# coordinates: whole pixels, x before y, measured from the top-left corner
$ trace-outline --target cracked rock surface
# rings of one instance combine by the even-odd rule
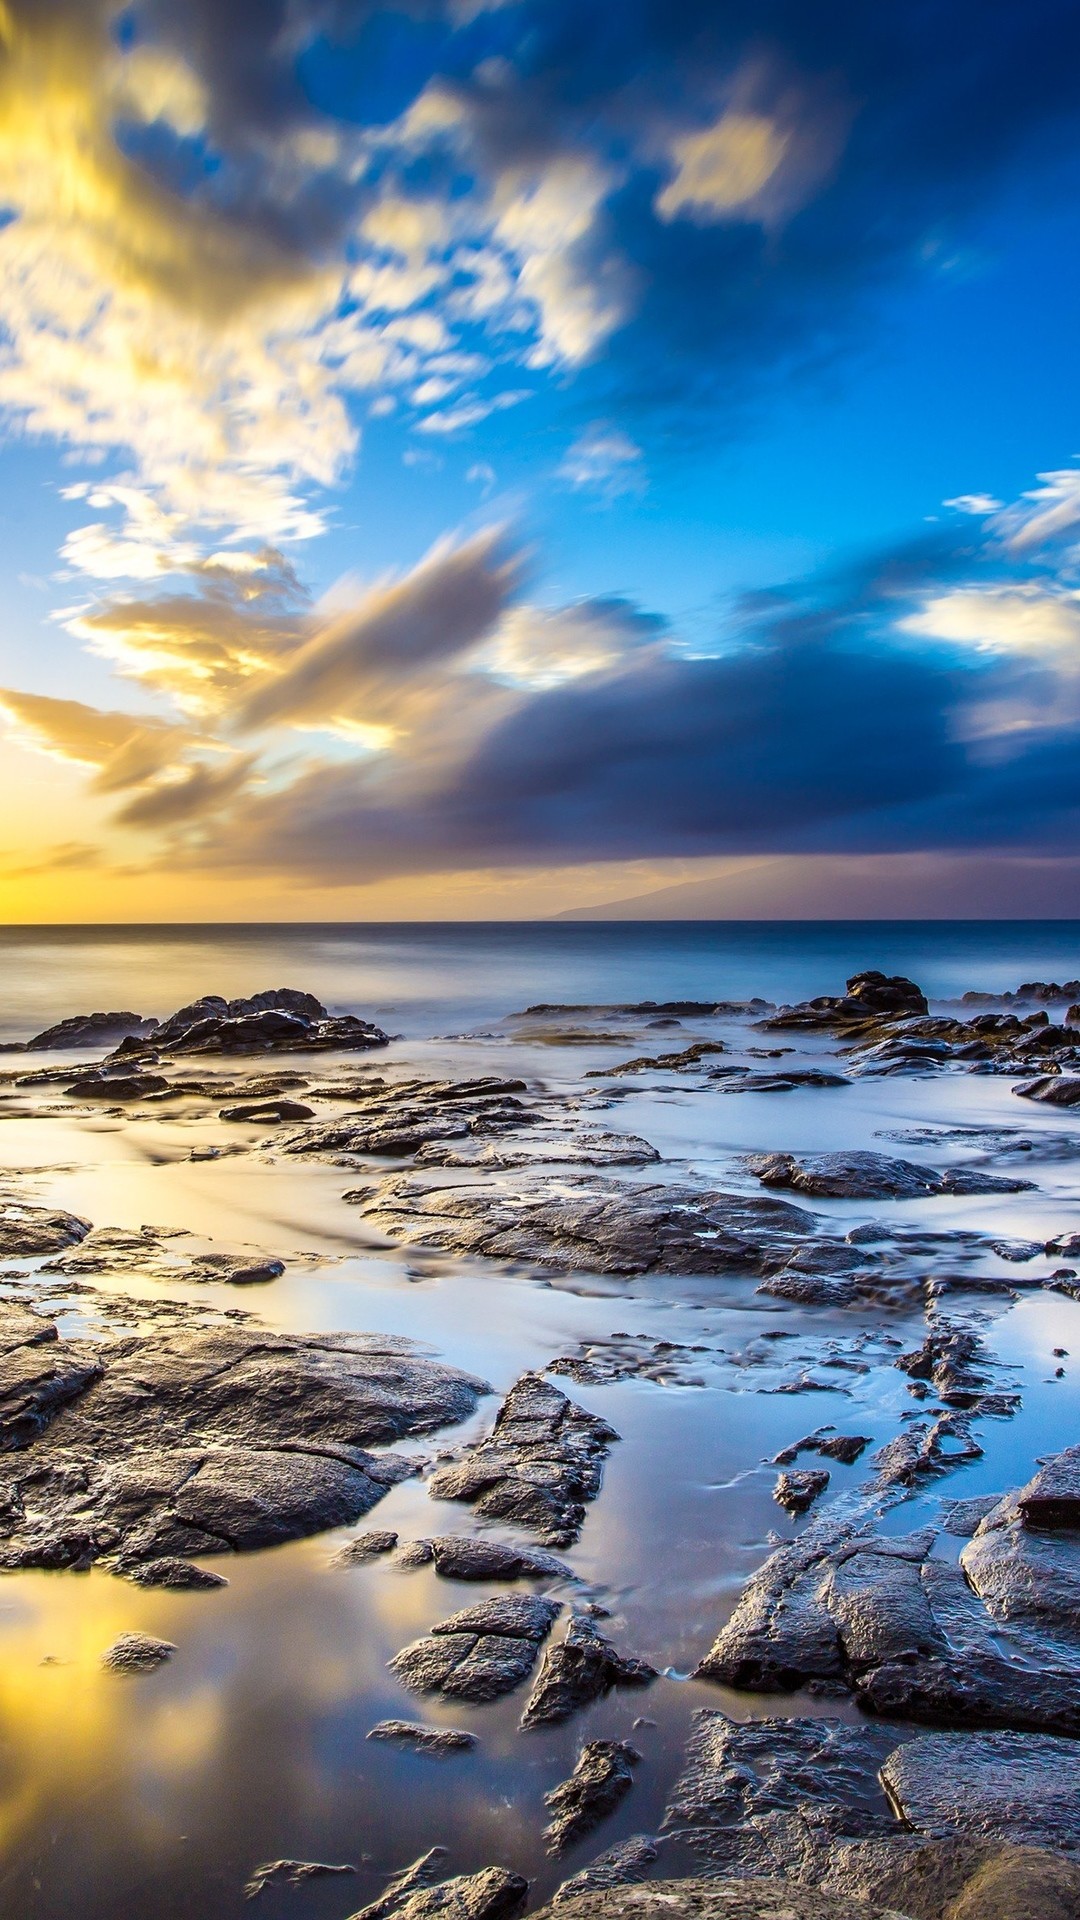
[[[549,1853],[560,1854],[591,1830],[613,1811],[629,1791],[633,1783],[632,1769],[641,1757],[628,1742],[595,1739],[582,1748],[572,1774],[545,1795],[545,1803],[554,1815],[544,1833]]]
[[[409,1342],[373,1335],[291,1336],[226,1328],[106,1341],[59,1340],[50,1321],[0,1305],[0,1564],[6,1567],[87,1565],[102,1557],[123,1571],[134,1563],[270,1545],[356,1520],[410,1469],[397,1456],[371,1453],[368,1448],[461,1419],[472,1412],[485,1383],[414,1354]]]
[[[606,1422],[583,1409],[538,1374],[528,1372],[519,1379],[502,1404],[490,1435],[466,1450],[459,1460],[437,1470],[428,1484],[433,1499],[469,1502],[482,1517],[513,1522],[530,1530],[547,1544],[566,1548],[576,1540],[585,1516],[585,1505],[599,1493],[605,1455],[618,1436]]]
[[[430,1634],[408,1645],[389,1663],[391,1669],[410,1690],[424,1694],[435,1693],[483,1704],[510,1692],[533,1672],[539,1649],[560,1609],[559,1604],[535,1595],[514,1595],[483,1601],[436,1624]]]
[[[523,1729],[563,1722],[577,1711],[615,1688],[648,1686],[657,1677],[656,1670],[646,1661],[621,1655],[583,1615],[573,1615],[563,1640],[546,1651],[541,1669],[520,1722]]]

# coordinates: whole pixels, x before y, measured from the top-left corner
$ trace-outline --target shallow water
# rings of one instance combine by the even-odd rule
[[[0,1169],[19,1169],[19,1190],[116,1227],[151,1222],[292,1258],[283,1278],[238,1302],[275,1328],[401,1332],[505,1391],[521,1371],[619,1331],[698,1346],[691,1385],[632,1379],[604,1386],[559,1383],[621,1433],[578,1545],[563,1556],[612,1615],[602,1630],[664,1674],[648,1692],[619,1692],[558,1729],[520,1734],[522,1691],[491,1707],[457,1708],[409,1696],[385,1669],[396,1650],[454,1609],[501,1588],[453,1583],[382,1561],[341,1570],[328,1565],[343,1533],[218,1563],[231,1585],[215,1593],[145,1592],[102,1571],[0,1577],[0,1913],[42,1920],[238,1920],[238,1915],[343,1920],[426,1847],[447,1846],[449,1872],[502,1863],[534,1879],[533,1904],[618,1837],[656,1830],[696,1707],[721,1706],[741,1718],[824,1709],[806,1696],[747,1696],[688,1679],[776,1532],[799,1531],[771,1501],[776,1450],[824,1423],[889,1440],[912,1402],[881,1335],[918,1345],[922,1313],[792,1308],[737,1280],[564,1276],[385,1247],[340,1196],[356,1175],[258,1149],[267,1132],[173,1109],[130,1122],[73,1113],[0,1120]],[[555,1046],[520,1040],[505,1016],[531,1002],[797,995],[837,990],[859,964],[909,971],[937,996],[1080,973],[1080,929],[1065,927],[585,927],[253,930],[7,934],[4,1025],[10,1036],[91,1005],[165,1012],[198,991],[242,992],[288,982],[370,1016],[406,1035],[377,1064],[458,1075],[512,1071],[536,1087],[581,1088],[586,1071],[624,1057],[610,1045]],[[1080,1135],[1078,1119],[1017,1103],[1007,1079],[946,1074],[784,1094],[733,1094],[672,1076],[593,1083],[612,1097],[601,1124],[646,1135],[678,1176],[752,1187],[740,1156],[757,1147],[875,1146],[941,1165],[967,1156],[961,1144],[899,1146],[880,1136],[926,1124],[1021,1124],[1028,1135]],[[949,1296],[946,1309],[977,1320],[1024,1397],[1016,1417],[979,1423],[985,1455],[885,1514],[884,1526],[901,1532],[937,1513],[940,1499],[1002,1489],[1030,1476],[1035,1457],[1076,1441],[1080,1404],[1073,1361],[1053,1358],[1055,1346],[1080,1355],[1080,1304],[1036,1291],[1017,1299]],[[817,1202],[825,1218],[958,1225],[1029,1239],[1080,1228],[1080,1159],[1034,1160],[1035,1193],[896,1203]],[[556,1864],[542,1851],[543,1794],[569,1772],[582,1739],[630,1737],[643,1755],[633,1790],[615,1816]],[[469,1508],[433,1502],[419,1479],[395,1487],[364,1522],[412,1536],[476,1530]],[[482,1737],[476,1751],[441,1761],[365,1741],[370,1726],[388,1715],[470,1727]],[[243,1901],[243,1883],[257,1862],[282,1856],[355,1863],[359,1874]],[[177,1642],[175,1658],[157,1672],[124,1681],[99,1669],[101,1650],[132,1628]],[[834,1370],[838,1391],[768,1392],[804,1356],[819,1378],[828,1342],[866,1371]],[[122,1279],[100,1286],[235,1308],[235,1289]],[[745,1027],[688,1019],[662,1046],[718,1034],[745,1046]],[[866,1483],[869,1453],[854,1467],[833,1466],[828,1500]],[[417,1448],[428,1454],[490,1424],[492,1398],[466,1427]],[[192,1163],[192,1146],[229,1141],[252,1152]],[[629,1024],[626,1053],[639,1051],[642,1027]],[[72,1322],[83,1324],[88,1302],[71,1296]],[[665,1872],[689,1864],[670,1847]]]

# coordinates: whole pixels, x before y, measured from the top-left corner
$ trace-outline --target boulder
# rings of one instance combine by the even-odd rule
[[[582,1748],[572,1774],[543,1797],[554,1817],[544,1831],[548,1852],[559,1855],[587,1834],[621,1802],[633,1784],[632,1770],[641,1757],[628,1742],[595,1739]]]
[[[521,1727],[526,1730],[539,1726],[562,1723],[577,1711],[616,1688],[648,1686],[658,1675],[648,1662],[619,1654],[584,1615],[572,1615],[565,1638],[545,1652],[543,1664],[521,1719]]]
[[[111,1045],[130,1035],[142,1035],[153,1029],[155,1022],[131,1011],[112,1011],[70,1016],[37,1034],[25,1043],[27,1050],[53,1050]]]

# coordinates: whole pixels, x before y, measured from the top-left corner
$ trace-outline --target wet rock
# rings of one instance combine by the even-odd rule
[[[230,1584],[224,1576],[179,1557],[163,1557],[143,1562],[132,1567],[127,1577],[138,1586],[182,1591],[187,1590],[206,1590],[222,1588]]]
[[[586,1867],[563,1882],[552,1897],[551,1906],[557,1908],[584,1895],[592,1895],[611,1888],[636,1885],[647,1879],[651,1868],[659,1856],[660,1849],[655,1839],[645,1835],[634,1835],[606,1850]]]
[[[585,1075],[586,1079],[620,1077],[627,1074],[650,1070],[679,1072],[698,1067],[703,1059],[726,1052],[724,1044],[718,1041],[698,1041],[681,1050],[649,1056],[637,1056],[606,1069],[592,1069]]]
[[[587,1743],[582,1749],[572,1774],[543,1797],[554,1817],[544,1831],[548,1852],[560,1854],[589,1832],[619,1804],[633,1784],[632,1769],[641,1757],[628,1742],[598,1740]]]
[[[895,1735],[882,1728],[848,1725],[834,1719],[802,1717],[738,1722],[718,1710],[696,1712],[684,1770],[674,1785],[661,1830],[677,1834],[700,1856],[711,1874],[803,1874],[819,1848],[830,1851],[843,1841],[894,1835],[896,1823],[876,1771],[895,1745]]]
[[[971,1538],[984,1518],[1000,1504],[1002,1497],[999,1493],[963,1499],[948,1503],[942,1508],[941,1525],[943,1531],[956,1537]]]
[[[961,1555],[961,1565],[968,1582],[995,1620],[1033,1624],[1057,1641],[1070,1646],[1080,1668],[1080,1530],[1060,1528],[1056,1522],[1050,1531],[1029,1520],[1020,1495],[1004,1498],[979,1524]]]
[[[414,1156],[417,1167],[484,1168],[508,1170],[552,1162],[584,1166],[642,1165],[657,1162],[661,1155],[641,1137],[592,1128],[565,1130],[533,1128],[523,1140],[471,1138],[457,1144],[435,1139],[422,1145]]]
[[[368,1732],[367,1739],[388,1742],[421,1753],[442,1756],[473,1749],[477,1744],[477,1735],[463,1729],[440,1728],[391,1718],[379,1723]]]
[[[390,1879],[383,1893],[377,1900],[351,1916],[351,1920],[380,1920],[421,1889],[428,1888],[436,1879],[448,1854],[448,1849],[442,1846],[435,1846]]]
[[[1074,1446],[1053,1457],[1017,1495],[1017,1504],[1026,1526],[1042,1529],[1080,1529],[1080,1446]]]
[[[836,1434],[830,1429],[821,1429],[780,1451],[774,1456],[772,1464],[782,1466],[790,1466],[802,1452],[814,1452],[846,1465],[854,1464],[872,1441],[869,1436]]]
[[[80,1566],[104,1557],[123,1572],[140,1562],[265,1546],[355,1521],[411,1469],[396,1456],[367,1450],[411,1433],[429,1431],[470,1414],[485,1383],[413,1354],[407,1342],[374,1335],[289,1336],[224,1326],[87,1343],[64,1341],[11,1346],[0,1360],[0,1430],[9,1451],[0,1453],[0,1566]]]
[[[1080,1732],[1080,1663],[1063,1658],[1053,1639],[1039,1646],[1037,1668],[1022,1667],[998,1651],[996,1622],[972,1592],[959,1568],[931,1557],[934,1531],[885,1538],[822,1522],[798,1541],[779,1548],[750,1580],[732,1616],[697,1671],[700,1676],[752,1691],[787,1691],[804,1684],[841,1684],[871,1713],[934,1723],[1010,1726],[1073,1734]]]
[[[37,1034],[25,1043],[26,1051],[115,1045],[118,1041],[132,1034],[144,1034],[153,1028],[155,1022],[131,1011],[98,1012],[71,1016]]]
[[[828,1486],[830,1478],[828,1471],[809,1469],[783,1473],[778,1477],[773,1493],[774,1500],[794,1516],[804,1514]]]
[[[277,1259],[251,1259],[243,1256],[213,1253],[196,1256],[191,1264],[190,1278],[194,1280],[220,1282],[235,1285],[265,1284],[277,1278],[285,1271],[285,1263]]]
[[[168,1089],[169,1082],[162,1076],[149,1073],[134,1073],[104,1072],[83,1076],[69,1083],[65,1090],[71,1097],[81,1100],[98,1100],[111,1103],[128,1104]]]
[[[20,1258],[55,1253],[81,1242],[90,1231],[90,1222],[66,1211],[30,1205],[17,1201],[8,1200],[0,1202],[0,1257]]]
[[[868,970],[849,978],[845,996],[820,996],[794,1006],[782,1008],[760,1024],[769,1029],[809,1028],[841,1029],[873,1021],[900,1020],[929,1013],[925,996],[915,984],[904,976],[887,976],[877,970]]]
[[[442,1184],[414,1175],[391,1176],[381,1182],[374,1196],[363,1195],[363,1215],[391,1239],[440,1251],[533,1262],[561,1270],[612,1273],[718,1273],[730,1268],[761,1274],[768,1251],[791,1245],[813,1228],[812,1217],[797,1207],[761,1196],[712,1192],[654,1184],[621,1185],[598,1176],[523,1175],[512,1192],[495,1183]]]
[[[1075,1741],[1028,1733],[994,1731],[982,1733],[924,1735],[903,1744],[891,1754],[881,1769],[882,1780],[900,1816],[917,1832],[959,1833],[1080,1853],[1080,1746]]]
[[[470,1502],[484,1518],[504,1520],[528,1528],[547,1544],[564,1547],[575,1541],[585,1518],[585,1506],[600,1490],[604,1457],[617,1435],[605,1421],[585,1411],[537,1374],[524,1374],[510,1391],[497,1415],[491,1434],[466,1451],[460,1460],[437,1470],[428,1484],[432,1499]]]
[[[981,1338],[971,1330],[946,1322],[931,1327],[919,1348],[899,1356],[894,1364],[914,1380],[930,1382],[938,1398],[947,1406],[968,1409],[977,1408],[990,1386],[989,1363]]]
[[[823,1887],[884,1902],[916,1920],[1064,1920],[1080,1911],[1080,1868],[1058,1854],[1042,1849],[960,1839],[930,1840],[907,1836],[888,1841],[854,1843],[838,1847],[822,1876]]]
[[[598,1888],[579,1896],[557,1899],[537,1915],[535,1920],[547,1920],[547,1915],[557,1913],[561,1920],[908,1920],[895,1910],[844,1895],[799,1886],[786,1877],[658,1880],[645,1886]],[[962,1920],[982,1920],[982,1916],[974,1912]]]
[[[1054,1076],[1044,1076],[1014,1087],[1013,1091],[1017,1096],[1056,1106],[1071,1107],[1080,1103],[1080,1076],[1062,1074]]]
[[[222,1121],[237,1122],[280,1123],[288,1121],[301,1121],[314,1118],[315,1110],[300,1101],[283,1097],[238,1103],[221,1109],[219,1116]]]
[[[821,1069],[785,1069],[772,1072],[752,1071],[728,1081],[721,1087],[721,1091],[732,1093],[747,1093],[788,1092],[807,1087],[826,1088],[851,1085],[849,1076]]]
[[[170,1659],[176,1648],[174,1643],[139,1632],[122,1634],[102,1656],[101,1664],[109,1670],[119,1674],[136,1674],[152,1671]]]
[[[987,1173],[980,1168],[951,1168],[941,1173],[916,1163],[868,1151],[836,1152],[800,1156],[779,1152],[749,1157],[747,1166],[765,1186],[786,1188],[809,1196],[860,1199],[909,1199],[935,1194],[970,1194],[1023,1191],[1034,1187],[1032,1181]]]
[[[390,1913],[402,1920],[482,1920],[507,1920],[521,1908],[528,1893],[528,1883],[520,1876],[500,1868],[489,1868],[473,1874],[457,1876],[433,1885],[421,1884],[408,1892],[402,1890],[407,1876],[402,1876],[382,1898],[352,1916],[350,1920],[381,1920]],[[442,1854],[443,1848],[431,1851]]]
[[[573,1579],[572,1570],[553,1555],[537,1549],[507,1546],[493,1540],[462,1536],[441,1536],[428,1541],[409,1543],[425,1548],[439,1575],[447,1579],[465,1581],[496,1581],[530,1577]]]
[[[523,1729],[558,1723],[570,1718],[572,1714],[615,1688],[648,1686],[657,1676],[654,1668],[645,1661],[620,1655],[585,1616],[573,1615],[564,1640],[546,1651],[542,1667],[520,1722]]]
[[[342,1566],[361,1564],[392,1551],[398,1544],[398,1533],[388,1530],[370,1530],[358,1536],[346,1544],[334,1557],[334,1564]]]
[[[278,1147],[289,1154],[354,1155],[406,1158],[450,1141],[489,1140],[533,1126],[537,1115],[518,1097],[527,1091],[525,1081],[488,1076],[461,1081],[386,1080],[374,1079],[353,1090],[352,1111],[333,1121],[320,1121],[284,1138]]]
[[[304,1886],[317,1879],[355,1874],[356,1868],[350,1864],[333,1864],[286,1859],[281,1859],[257,1865],[243,1890],[245,1899],[254,1900],[266,1890],[277,1886],[298,1887]]]
[[[388,1045],[388,1036],[377,1027],[353,1016],[332,1017],[315,996],[293,989],[275,989],[231,1001],[212,994],[190,1004],[148,1030],[123,1039],[113,1058],[125,1059],[149,1050],[180,1055],[199,1052],[244,1054],[273,1050],[361,1050]]]
[[[534,1595],[515,1595],[485,1601],[459,1612],[433,1627],[430,1634],[406,1647],[389,1663],[391,1671],[411,1690],[422,1693],[439,1692],[449,1697],[483,1704],[511,1691],[532,1672],[542,1642],[559,1611],[558,1604]]]

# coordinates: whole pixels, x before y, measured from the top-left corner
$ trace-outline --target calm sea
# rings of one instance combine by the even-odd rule
[[[557,922],[75,927],[0,928],[3,974],[0,1035],[17,1038],[76,1011],[121,1008],[161,1016],[201,993],[245,994],[270,986],[294,985],[315,992],[336,1010],[386,1016],[395,1030],[417,1038],[512,1012],[538,1001],[590,1002],[763,996],[780,1002],[840,989],[851,972],[870,966],[909,974],[934,998],[948,998],[973,987],[1000,992],[1028,979],[1067,979],[1080,975],[1080,921],[923,922]]]

